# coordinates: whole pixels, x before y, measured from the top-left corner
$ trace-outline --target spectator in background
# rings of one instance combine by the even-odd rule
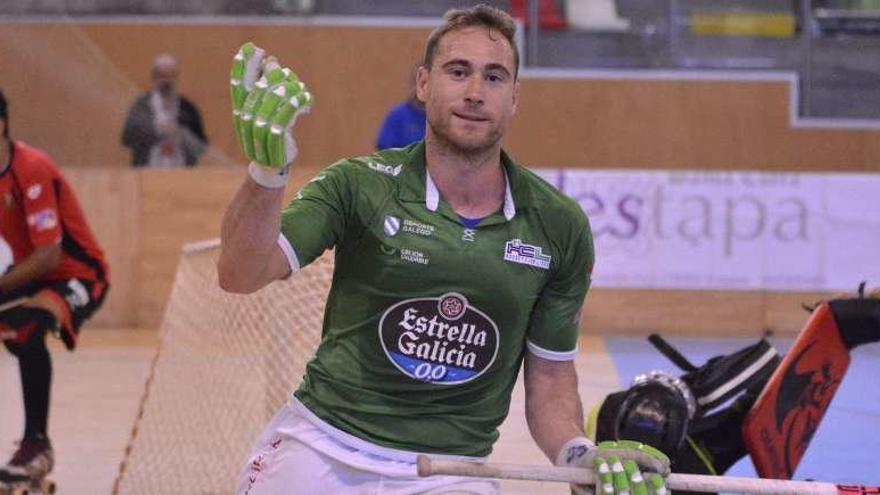
[[[101,306],[108,289],[108,269],[103,252],[96,241],[72,190],[51,159],[42,151],[9,137],[9,120],[5,98],[0,90],[0,236],[9,247],[6,259],[0,261],[9,267],[0,267],[0,339],[8,351],[18,358],[25,415],[24,433],[17,450],[5,466],[0,466],[0,493],[20,493],[11,488],[45,477],[53,468],[54,456],[47,429],[53,364],[45,341],[48,334],[57,335],[69,350],[74,349],[81,324]]]
[[[197,108],[191,101],[177,92],[178,65],[173,55],[161,54],[154,59],[151,72],[153,83],[153,89],[137,98],[129,111],[122,135],[122,144],[132,150],[132,166],[139,167],[147,166],[161,168],[194,166],[205,148],[207,142],[201,117]]]
[[[377,150],[392,148],[401,148],[423,139],[425,135],[426,119],[424,104],[417,98],[415,88],[415,78],[419,65],[415,65],[409,75],[409,94],[407,100],[393,107],[386,116],[381,126],[376,143]]]

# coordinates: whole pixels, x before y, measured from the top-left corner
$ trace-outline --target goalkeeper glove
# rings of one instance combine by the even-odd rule
[[[274,57],[267,57],[264,50],[249,42],[241,46],[233,59],[230,82],[234,127],[239,145],[246,157],[251,160],[249,171],[256,182],[267,187],[282,187],[286,185],[288,168],[297,155],[297,148],[291,132],[298,116],[309,111],[314,98],[290,68],[281,67]]]
[[[658,450],[642,443],[626,440],[601,442],[596,446],[586,437],[577,437],[568,441],[559,452],[556,462],[559,466],[586,468],[594,470],[596,477],[595,492],[592,486],[572,485],[572,493],[576,495],[617,495],[621,494],[642,495],[665,495],[670,493],[666,487],[665,478],[670,473],[670,462],[667,456]]]

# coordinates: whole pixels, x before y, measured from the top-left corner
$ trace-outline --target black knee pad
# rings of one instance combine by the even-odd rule
[[[19,356],[31,347],[42,345],[44,336],[48,332],[52,331],[56,328],[58,323],[56,317],[49,311],[41,308],[18,306],[0,313],[0,329],[3,333],[3,342],[5,346],[12,354]]]

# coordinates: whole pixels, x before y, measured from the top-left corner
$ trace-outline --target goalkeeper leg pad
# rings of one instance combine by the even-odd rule
[[[772,375],[744,421],[742,432],[743,438],[758,473],[763,478],[790,479],[798,465],[847,371],[850,362],[849,347],[842,336],[832,310],[828,303],[822,303],[815,309],[790,350]]]
[[[58,326],[58,322],[54,315],[46,309],[26,306],[18,306],[0,314],[0,336],[8,350],[15,355],[20,355],[23,348],[38,340],[43,338],[46,332],[55,332]]]

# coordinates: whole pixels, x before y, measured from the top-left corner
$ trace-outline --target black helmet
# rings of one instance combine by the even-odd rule
[[[693,395],[687,385],[680,379],[659,371],[655,371],[648,374],[639,375],[634,379],[633,384],[627,391],[618,411],[615,423],[615,435],[617,439],[638,441],[656,448],[669,455],[673,455],[682,445],[687,434],[689,421],[695,416],[696,404]]]

